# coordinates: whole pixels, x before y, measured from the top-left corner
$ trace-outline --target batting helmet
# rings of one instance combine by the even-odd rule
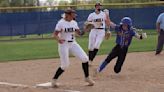
[[[121,24],[126,24],[130,26],[132,26],[132,21],[130,17],[126,17],[122,18],[120,24],[123,25]]]

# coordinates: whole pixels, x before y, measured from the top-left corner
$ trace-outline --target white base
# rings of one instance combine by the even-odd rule
[[[37,84],[34,86],[25,85],[21,84],[17,84],[5,82],[0,82],[0,85],[8,86],[13,87],[17,87],[30,88],[38,88],[36,87],[45,88],[51,88],[52,86],[51,82],[43,83]],[[79,92],[81,91],[71,90],[64,90],[64,92]]]
[[[52,86],[51,82],[47,82],[47,83],[36,84],[36,87],[48,88],[52,87]]]

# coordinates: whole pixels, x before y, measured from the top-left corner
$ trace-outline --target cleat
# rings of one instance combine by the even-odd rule
[[[90,66],[92,65],[92,61],[87,62],[89,63],[89,67]]]
[[[88,83],[88,86],[93,86],[95,84],[95,80],[94,82],[90,77],[88,77],[84,80]]]
[[[58,88],[59,86],[59,82],[58,84],[57,79],[52,79],[51,84],[52,87],[54,88]]]
[[[90,67],[93,66],[93,61],[90,61],[88,62]]]

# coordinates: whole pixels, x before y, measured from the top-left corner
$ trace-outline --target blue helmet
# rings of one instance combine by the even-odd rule
[[[129,25],[127,26],[132,26],[132,21],[130,17],[125,17],[121,19],[120,25],[125,24]]]

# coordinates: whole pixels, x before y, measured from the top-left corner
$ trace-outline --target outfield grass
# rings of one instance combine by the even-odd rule
[[[53,39],[49,39],[45,40],[30,40],[16,41],[12,41],[0,42],[0,62],[18,60],[38,59],[52,58],[59,57],[58,55],[58,51],[57,42]],[[156,45],[156,43],[157,35],[148,35],[148,38],[143,40],[138,40],[134,38],[131,45],[129,49],[129,52],[149,51],[153,51],[155,49]],[[108,40],[104,40],[102,44],[99,52],[97,53],[100,54],[108,54],[112,48],[115,44],[115,36],[112,36],[112,38]],[[78,43],[81,45],[83,49],[87,52],[88,44],[88,37],[87,36],[83,37],[77,38]]]
[[[0,41],[6,41],[19,40],[29,40],[38,39],[42,39],[46,38],[44,39],[51,38],[52,37],[52,33],[48,33],[46,34],[39,34],[41,35],[36,34],[23,36],[24,35],[14,36],[0,36]],[[144,30],[144,32],[145,32],[150,35],[150,34],[153,35],[155,34],[156,36],[156,31],[154,30]],[[86,36],[89,34],[87,33],[86,32],[87,35]]]

